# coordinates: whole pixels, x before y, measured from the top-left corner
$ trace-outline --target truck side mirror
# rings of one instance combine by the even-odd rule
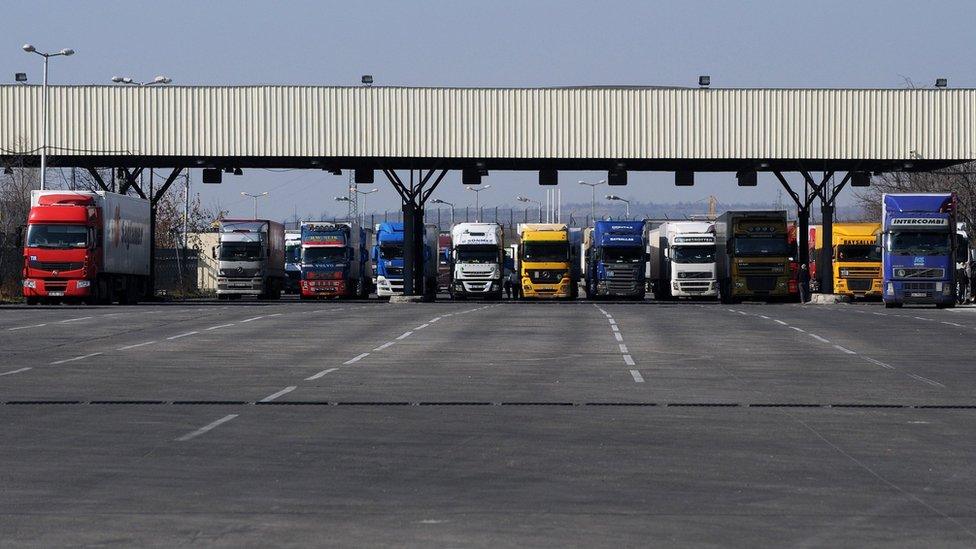
[[[213,246],[215,247],[212,247],[212,255],[213,259],[217,259],[217,246]]]
[[[18,248],[22,248],[24,244],[24,232],[26,227],[23,225],[17,227],[16,232],[17,230],[16,239],[16,245]]]
[[[663,253],[663,254],[665,258],[670,258],[670,249],[668,248],[664,248]]]

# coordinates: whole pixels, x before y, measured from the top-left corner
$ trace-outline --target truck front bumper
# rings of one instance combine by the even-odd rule
[[[301,283],[301,297],[306,298],[323,298],[346,297],[350,287],[345,280],[303,280]]]
[[[672,280],[671,295],[675,297],[716,297],[718,294],[718,288],[717,281],[713,280],[693,279]]]
[[[525,278],[522,283],[522,297],[529,299],[561,299],[569,298],[571,295],[569,279],[564,279],[558,284],[541,284],[533,283]]]
[[[954,284],[948,281],[928,281],[924,282],[890,281],[884,284],[883,300],[887,303],[908,304],[926,304],[947,305],[955,303],[955,291]]]
[[[218,278],[217,291],[217,295],[258,295],[264,292],[265,283],[263,278],[249,278],[245,279],[225,278]]]
[[[453,291],[455,294],[475,296],[485,296],[502,292],[502,284],[500,280],[456,280],[453,283]]]
[[[869,279],[857,279],[835,278],[834,283],[834,293],[854,297],[882,297],[882,283],[880,279],[871,280]]]
[[[90,296],[92,291],[92,281],[85,279],[57,279],[27,278],[22,281],[23,295],[26,298],[60,297],[67,298],[84,298]]]

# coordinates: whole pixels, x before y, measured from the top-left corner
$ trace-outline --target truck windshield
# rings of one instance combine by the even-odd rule
[[[564,242],[556,242],[534,243],[523,243],[523,260],[535,262],[564,262],[568,261],[568,243]]]
[[[301,258],[301,248],[300,244],[286,244],[285,253],[285,263],[296,263],[300,262]]]
[[[837,259],[840,261],[862,261],[881,262],[881,251],[879,246],[873,245],[839,245],[837,251]]]
[[[929,232],[897,232],[888,234],[887,241],[887,250],[894,255],[940,256],[949,255],[949,241],[947,233]]]
[[[308,247],[303,250],[303,262],[308,264],[335,262],[344,261],[347,257],[347,250],[343,247]]]
[[[715,260],[715,251],[713,246],[679,246],[671,248],[671,255],[672,259],[675,263],[690,264],[698,264],[713,263]]]
[[[786,239],[782,237],[736,237],[734,240],[734,252],[736,256],[745,257],[751,256],[756,257],[769,256],[780,257],[787,256],[790,254],[788,245]]]
[[[499,252],[497,247],[490,246],[466,246],[457,248],[457,261],[461,263],[498,263],[499,259]]]
[[[639,263],[643,261],[644,257],[644,251],[643,247],[609,247],[603,249],[603,261],[610,262]]]
[[[402,259],[404,256],[404,246],[401,244],[385,244],[380,246],[380,257],[385,260]]]
[[[88,240],[88,232],[86,227],[82,225],[38,224],[32,224],[28,226],[27,239],[27,246],[41,248],[86,248]]]
[[[225,242],[220,244],[219,249],[219,260],[226,261],[259,261],[262,257],[262,248],[260,243],[254,242]]]

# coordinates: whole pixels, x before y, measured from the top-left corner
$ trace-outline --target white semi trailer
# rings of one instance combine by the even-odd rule
[[[460,223],[452,226],[451,237],[452,242],[451,259],[451,281],[449,287],[452,298],[479,297],[498,299],[502,297],[504,270],[504,237],[501,225],[494,223]]]
[[[660,225],[648,233],[647,246],[649,256],[648,277],[655,299],[670,299],[676,297],[718,297],[718,287],[716,282],[715,241],[714,231],[711,223],[699,221],[669,221]]]

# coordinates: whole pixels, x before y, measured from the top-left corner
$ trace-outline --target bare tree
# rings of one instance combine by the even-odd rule
[[[871,186],[855,195],[860,206],[871,219],[881,219],[881,198],[884,193],[907,193],[954,192],[957,196],[957,217],[959,221],[965,222],[968,228],[976,227],[976,174],[976,162],[970,162],[931,172],[908,173],[904,172],[885,173],[872,179]]]

